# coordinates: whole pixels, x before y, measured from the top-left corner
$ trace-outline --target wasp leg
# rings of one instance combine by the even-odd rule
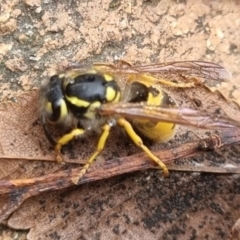
[[[70,133],[66,134],[59,139],[56,143],[55,148],[56,159],[58,163],[60,163],[64,160],[63,159],[61,155],[61,150],[62,146],[68,143],[76,137],[82,135],[85,131],[84,129],[80,129],[76,128],[78,129],[73,129]]]
[[[122,118],[121,117],[118,121],[118,124],[123,127],[129,136],[137,146],[141,148],[149,157],[151,159],[159,165],[159,166],[163,171],[164,176],[168,176],[169,174],[168,168],[167,168],[165,164],[150,151],[143,143],[141,138],[136,134],[131,125],[126,119]]]
[[[92,163],[95,159],[101,152],[104,149],[107,138],[108,138],[111,127],[111,126],[107,124],[102,127],[103,131],[98,142],[97,147],[97,148],[90,158],[88,160],[76,177],[72,178],[72,182],[77,185],[79,181],[84,175],[88,170]]]

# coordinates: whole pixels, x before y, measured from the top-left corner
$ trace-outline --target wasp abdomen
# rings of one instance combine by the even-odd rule
[[[146,102],[147,105],[150,105],[164,107],[171,107],[176,106],[175,102],[169,95],[159,88],[140,82],[132,82],[131,89],[131,93],[130,91],[131,98],[130,102],[136,103],[139,102]],[[172,138],[174,134],[177,126],[173,123],[168,123],[160,121],[158,122],[152,122],[151,120],[138,118],[133,120],[134,126],[144,135],[150,139],[156,141],[163,142],[167,141]]]

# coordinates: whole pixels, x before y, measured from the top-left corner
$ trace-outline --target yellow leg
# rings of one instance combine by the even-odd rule
[[[68,143],[74,138],[78,136],[83,134],[86,131],[82,129],[73,129],[70,133],[66,134],[60,138],[57,142],[55,146],[55,150],[56,158],[57,162],[60,163],[63,161],[61,154],[61,150],[62,146]]]
[[[89,168],[92,163],[95,159],[101,152],[104,148],[107,138],[108,138],[111,127],[111,126],[107,124],[102,127],[103,131],[98,142],[97,148],[96,150],[88,160],[79,173],[77,177],[72,178],[72,182],[75,184],[78,184],[79,180],[82,178]]]
[[[168,176],[169,174],[168,168],[167,168],[165,164],[150,151],[143,143],[141,138],[136,134],[131,125],[126,119],[122,118],[121,117],[118,121],[118,124],[123,127],[129,136],[137,146],[141,148],[149,157],[151,159],[159,165],[159,166],[163,171],[164,176]]]

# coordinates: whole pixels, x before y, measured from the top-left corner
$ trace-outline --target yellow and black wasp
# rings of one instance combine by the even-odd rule
[[[164,142],[169,140],[173,137],[176,130],[176,124],[181,124],[203,128],[220,129],[240,126],[240,123],[234,120],[191,109],[183,108],[179,108],[174,98],[164,91],[162,85],[169,87],[182,88],[187,88],[194,87],[199,84],[204,85],[209,81],[221,83],[231,77],[227,70],[220,66],[211,62],[197,61],[171,62],[171,63],[137,66],[133,66],[126,62],[119,61],[115,64],[94,64],[89,67],[78,64],[74,65],[68,70],[63,73],[52,76],[47,84],[41,88],[41,120],[45,134],[51,143],[55,146],[56,160],[59,162],[63,161],[61,154],[61,147],[75,138],[81,136],[87,131],[92,130],[100,133],[100,137],[95,151],[89,158],[86,163],[80,171],[78,176],[72,180],[76,185],[89,168],[94,160],[104,148],[107,139],[112,128],[117,125],[121,126],[136,145],[142,149],[148,156],[152,160],[162,169],[165,176],[169,174],[168,169],[164,163],[145,146],[140,136],[136,133],[134,129],[151,139],[158,142]],[[61,126],[62,125],[71,127],[72,130],[56,140],[52,135],[47,126],[48,124]]]

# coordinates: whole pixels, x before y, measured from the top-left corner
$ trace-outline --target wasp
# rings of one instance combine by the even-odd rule
[[[165,164],[156,156],[151,151],[143,142],[141,138],[136,132],[136,130],[148,138],[157,142],[165,142],[170,140],[175,134],[178,124],[203,128],[220,129],[239,126],[240,124],[234,120],[191,109],[184,108],[180,108],[174,98],[164,90],[163,85],[168,87],[177,88],[191,88],[199,85],[203,85],[208,81],[212,81],[218,83],[225,81],[231,77],[230,73],[222,67],[215,63],[200,61],[189,61],[147,65],[135,66],[123,61],[119,61],[114,64],[99,63],[88,66],[83,66],[80,64],[73,64],[71,68],[62,73],[52,76],[48,82],[41,88],[41,99],[40,103],[41,121],[45,134],[55,148],[56,160],[61,163],[63,159],[61,152],[62,147],[74,139],[83,135],[90,130],[100,133],[100,135],[96,149],[86,162],[76,178],[72,179],[73,183],[77,184],[103,149],[105,145],[112,128],[118,125],[122,127],[133,142],[146,153],[147,156],[159,166],[165,176],[168,176],[169,172]],[[49,124],[60,127],[63,126],[69,126],[72,130],[57,139],[55,139],[48,127]]]

